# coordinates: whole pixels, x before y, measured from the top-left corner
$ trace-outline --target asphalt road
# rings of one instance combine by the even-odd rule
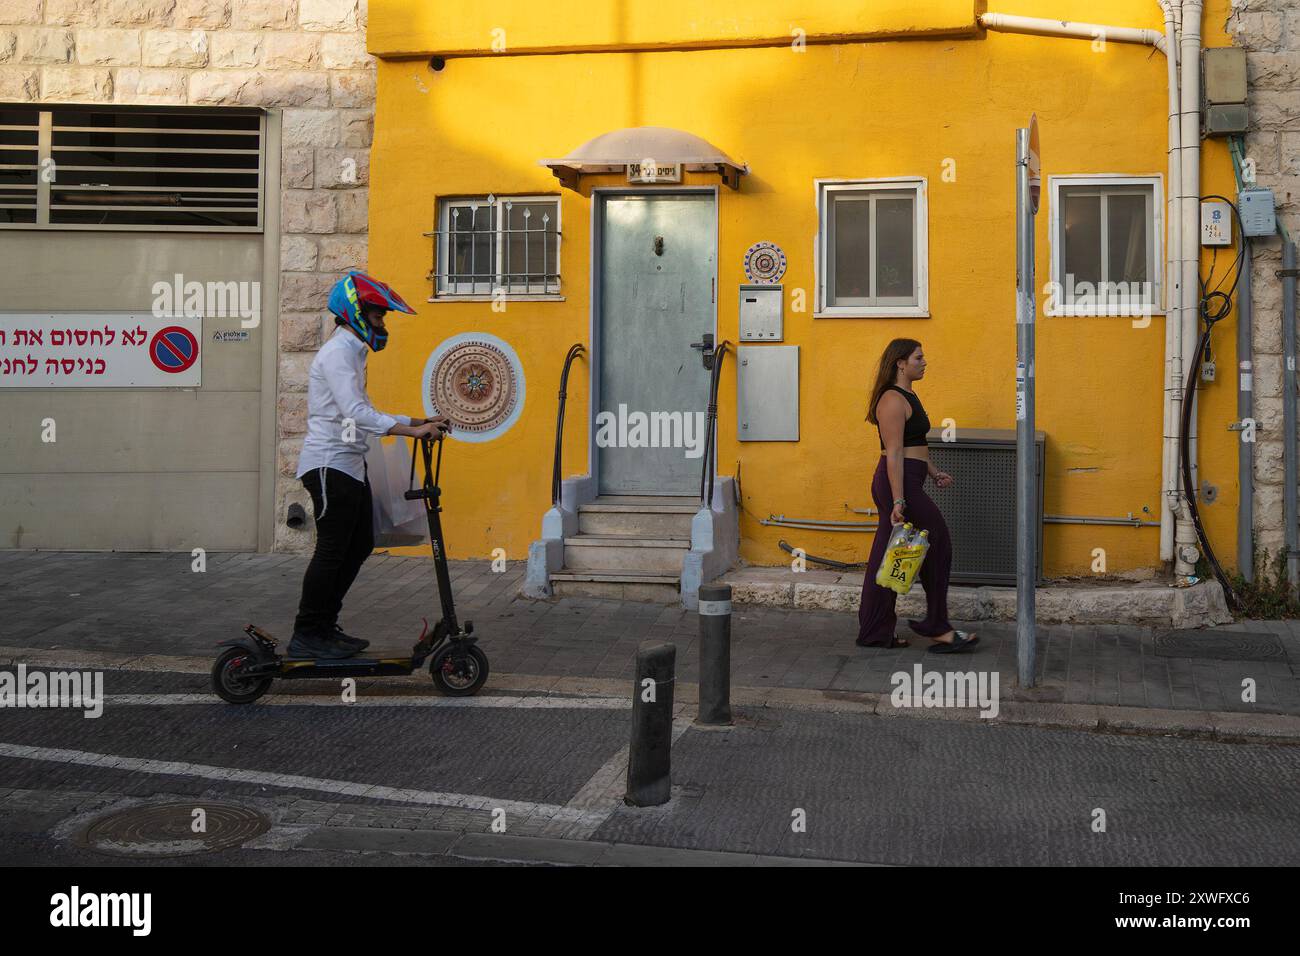
[[[460,834],[517,838],[506,862],[566,863],[564,847],[594,843],[883,864],[1122,865],[1294,865],[1300,861],[1300,747],[1099,734],[966,722],[775,709],[741,710],[732,729],[701,729],[679,720],[673,752],[673,799],[663,807],[639,810],[621,803],[630,717],[626,700],[490,693],[466,702],[434,697],[426,680],[363,688],[355,704],[341,702],[337,687],[320,682],[278,687],[258,704],[236,708],[212,698],[204,675],[108,671],[103,716],[90,720],[74,709],[0,709],[0,863],[84,863],[108,859],[101,848],[84,846],[86,826],[113,810],[158,801],[238,804],[262,813],[271,829],[241,847],[179,857],[117,857],[151,862],[331,865],[331,861],[465,863],[448,841]]]

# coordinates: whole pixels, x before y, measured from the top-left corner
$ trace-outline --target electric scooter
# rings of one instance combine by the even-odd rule
[[[220,698],[232,704],[251,703],[265,694],[274,679],[338,678],[389,675],[410,675],[431,658],[430,671],[435,685],[445,696],[472,696],[482,688],[490,671],[487,657],[477,645],[471,620],[460,625],[456,616],[440,519],[438,478],[440,473],[443,435],[421,437],[412,449],[410,485],[404,498],[424,501],[442,613],[430,634],[426,618],[424,628],[409,657],[385,658],[295,659],[279,656],[277,639],[252,623],[243,628],[247,636],[217,645],[228,648],[219,655],[212,670],[213,689]],[[414,488],[416,450],[423,454],[424,478],[421,488]],[[436,464],[432,464],[432,446],[438,444]]]

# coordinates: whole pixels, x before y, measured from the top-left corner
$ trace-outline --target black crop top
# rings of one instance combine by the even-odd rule
[[[912,414],[905,422],[903,438],[903,447],[928,445],[927,435],[931,427],[928,417],[919,399],[915,394],[895,385],[888,385],[886,389],[895,389],[903,395],[912,407]],[[884,450],[883,436],[881,436],[881,449]]]

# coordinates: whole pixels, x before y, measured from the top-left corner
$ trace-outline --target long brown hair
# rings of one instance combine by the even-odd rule
[[[867,412],[866,419],[873,424],[877,424],[876,407],[881,396],[888,386],[895,384],[897,373],[897,362],[907,360],[916,349],[922,347],[920,342],[910,338],[897,338],[888,343],[881,356],[879,367]]]

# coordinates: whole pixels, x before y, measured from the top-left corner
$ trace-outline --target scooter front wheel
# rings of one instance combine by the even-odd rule
[[[488,678],[489,668],[487,656],[474,643],[459,649],[454,642],[437,651],[430,665],[430,672],[436,686],[442,694],[455,697],[470,696],[478,692]]]
[[[233,646],[219,656],[213,667],[212,674],[213,689],[219,697],[229,703],[236,704],[250,703],[261,697],[271,685],[272,677],[253,677],[241,676],[241,671],[255,661],[247,650]]]

